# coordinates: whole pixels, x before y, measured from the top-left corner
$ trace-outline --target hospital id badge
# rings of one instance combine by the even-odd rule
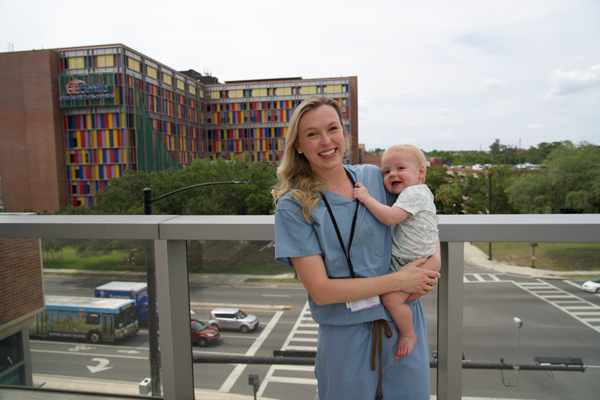
[[[381,304],[380,297],[378,296],[373,296],[373,297],[359,301],[347,302],[346,303],[349,314],[355,313],[361,311],[377,307]]]

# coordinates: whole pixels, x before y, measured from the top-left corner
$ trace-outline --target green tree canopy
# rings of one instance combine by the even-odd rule
[[[80,207],[69,207],[60,209],[56,214],[69,215],[138,215],[144,214],[143,188],[152,188],[152,198],[186,187],[202,183],[231,181],[236,180],[249,182],[244,185],[214,185],[194,188],[176,193],[153,203],[152,211],[153,215],[267,215],[273,212],[274,206],[270,192],[276,181],[276,169],[265,162],[244,162],[237,158],[233,160],[216,159],[218,160],[197,159],[188,168],[176,171],[168,170],[147,174],[143,172],[129,171],[121,177],[112,179],[105,191],[97,194],[98,204],[90,208]],[[91,257],[109,254],[114,250],[144,250],[144,242],[139,240],[80,240],[46,239],[41,242],[45,252],[56,252],[66,246],[73,246],[77,248],[77,255],[83,257]],[[135,251],[136,264],[141,265],[145,264],[145,255],[143,251]],[[195,241],[190,243],[190,253],[197,253],[201,251],[201,244]]]
[[[507,190],[510,203],[524,213],[546,213],[573,212],[596,213],[600,212],[600,150],[598,146],[583,142],[578,146],[573,145],[569,142],[562,142],[564,144],[553,149],[545,161],[547,168],[522,175],[511,183]]]

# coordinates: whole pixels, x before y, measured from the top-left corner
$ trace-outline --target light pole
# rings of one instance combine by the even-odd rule
[[[518,385],[519,378],[520,374],[519,353],[520,347],[520,329],[521,329],[523,325],[523,321],[517,317],[514,317],[514,322],[517,324],[518,328],[518,332],[517,353],[517,357],[515,370],[516,372],[516,382],[515,386]]]
[[[161,396],[160,368],[160,361],[158,347],[158,322],[156,304],[156,266],[154,256],[154,240],[146,240],[146,247],[147,285],[148,307],[149,352],[150,361],[151,385],[152,396]],[[235,181],[216,182],[204,183],[181,188],[152,199],[152,192],[150,188],[143,188],[144,198],[144,215],[152,215],[152,203],[179,192],[201,186],[228,184],[245,184],[248,182],[233,180]]]
[[[532,264],[531,268],[535,268],[535,247],[539,246],[538,245],[538,243],[530,243],[530,245],[532,248]]]
[[[488,175],[489,179],[489,213],[491,216],[492,212],[492,173],[490,170]],[[488,260],[492,260],[492,242],[489,242],[489,256]]]

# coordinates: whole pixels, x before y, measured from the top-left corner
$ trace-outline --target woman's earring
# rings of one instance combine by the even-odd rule
[[[298,151],[298,154],[302,154],[302,152],[300,151]]]

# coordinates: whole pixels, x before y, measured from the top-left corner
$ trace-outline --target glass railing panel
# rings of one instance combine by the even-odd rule
[[[294,270],[275,262],[274,247],[271,241],[239,241],[188,241],[188,258],[190,289],[191,317],[199,321],[198,327],[191,332],[194,340],[193,354],[202,357],[216,356],[272,358],[276,352],[287,351],[315,352],[318,327],[311,317],[307,305],[307,293],[299,280],[295,278]],[[269,365],[194,363],[194,379],[197,398],[213,398],[216,392],[227,393],[254,397],[254,386],[249,385],[249,376],[256,375],[261,383],[256,395],[279,399],[314,399],[316,394],[316,381],[311,367],[289,365],[284,367]]]
[[[140,394],[139,383],[150,376],[146,273],[144,240],[95,240],[41,239],[45,310],[34,317],[33,324],[29,325],[30,341],[31,367],[34,385],[50,389],[121,394]]]
[[[582,284],[599,275],[593,273],[600,251],[599,243],[535,243],[492,243],[493,261],[489,261],[489,243],[473,243],[478,250],[465,251],[463,348],[466,364],[479,364],[478,369],[463,368],[463,397],[533,399],[579,398],[586,399],[595,397],[599,375],[600,353],[590,350],[597,347],[600,330],[600,298],[596,293],[583,291]],[[544,371],[545,361],[539,357],[553,357],[554,367],[564,368],[563,361],[571,371]],[[588,366],[583,373],[580,369],[579,360]],[[503,362],[509,369],[500,370]],[[532,259],[537,267],[532,269]]]

